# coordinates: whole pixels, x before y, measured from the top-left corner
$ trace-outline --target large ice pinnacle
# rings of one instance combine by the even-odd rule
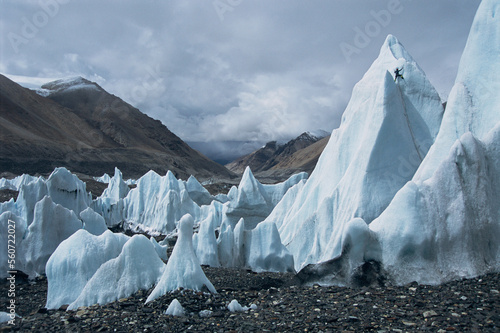
[[[330,141],[320,157],[317,166],[302,190],[288,193],[265,221],[273,221],[278,225],[282,241],[294,256],[297,271],[308,264],[333,259],[341,254],[343,234],[346,224],[354,218],[358,217],[369,223],[386,208],[396,193],[413,175],[436,137],[441,121],[443,110],[441,99],[418,65],[394,36],[389,35],[382,46],[379,56],[355,87],[339,128],[333,131]],[[397,67],[404,69],[404,80],[394,81],[393,72]]]

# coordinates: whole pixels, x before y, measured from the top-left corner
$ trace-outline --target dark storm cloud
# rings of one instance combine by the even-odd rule
[[[479,4],[478,0],[407,1],[403,0],[277,1],[249,0],[184,1],[81,1],[57,0],[23,1],[5,0],[0,3],[1,53],[0,72],[31,77],[52,78],[80,75],[96,81],[109,91],[121,97],[164,123],[177,134],[187,141],[265,141],[295,136],[306,130],[324,129],[329,131],[336,127],[350,96],[352,88],[376,57],[387,34],[395,34],[426,72],[444,99],[452,85],[474,14]]]

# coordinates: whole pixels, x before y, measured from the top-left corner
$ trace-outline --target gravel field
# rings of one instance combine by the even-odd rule
[[[246,332],[360,332],[364,331],[387,332],[443,332],[447,331],[468,332],[498,332],[500,328],[500,316],[499,273],[467,280],[455,281],[439,286],[417,285],[352,288],[341,287],[299,286],[293,274],[264,273],[260,274],[239,270],[203,267],[207,276],[217,289],[218,294],[196,293],[189,291],[178,291],[164,296],[146,305],[144,303],[151,290],[138,292],[130,297],[106,305],[81,308],[77,311],[49,310],[45,309],[47,282],[44,276],[30,282],[18,276],[16,290],[17,313],[23,318],[16,320],[16,326],[1,326],[0,331],[41,332]],[[174,298],[179,300],[187,314],[183,317],[174,317],[163,314]],[[226,307],[235,298],[243,307],[255,304],[258,308],[242,312],[230,312]],[[4,282],[1,304],[8,304],[7,290],[9,286]]]

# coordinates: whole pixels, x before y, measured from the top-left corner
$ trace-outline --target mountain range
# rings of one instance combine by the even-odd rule
[[[323,131],[307,132],[285,143],[269,142],[263,147],[223,166],[200,153],[178,137],[159,121],[148,116],[118,97],[107,92],[98,84],[80,77],[57,80],[46,84],[36,90],[26,89],[0,74],[0,143],[0,172],[20,173],[50,173],[55,167],[64,166],[75,172],[90,175],[100,175],[113,172],[115,167],[120,168],[125,176],[138,178],[151,169],[163,174],[170,170],[179,178],[186,178],[193,175],[202,180],[212,178],[228,180],[242,175],[248,165],[258,177],[270,180],[283,180],[298,172],[312,172],[320,155],[327,143],[328,132]]]
[[[261,177],[281,179],[285,179],[295,173],[304,171],[310,173],[313,171],[317,161],[328,141],[329,133],[322,131],[316,133],[304,132],[296,138],[280,145],[277,141],[268,142],[265,146],[249,154],[241,157],[225,165],[231,171],[237,174],[243,174],[247,165],[254,172],[256,176]]]
[[[179,178],[187,178],[191,174],[201,179],[213,177],[232,178],[233,174],[221,165],[214,162],[190,147],[159,121],[148,116],[119,98],[107,92],[97,84],[80,77],[55,81],[45,85],[37,92],[22,87],[4,76],[0,75],[0,171],[17,174],[26,173],[47,173],[59,166],[65,166],[73,171],[93,175],[100,175],[113,172],[115,167],[119,167],[127,177],[139,177],[151,169],[163,174],[170,170]]]

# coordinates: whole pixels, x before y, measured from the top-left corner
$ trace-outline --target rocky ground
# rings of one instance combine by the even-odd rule
[[[492,274],[469,280],[455,281],[439,286],[429,286],[414,284],[396,287],[392,286],[365,288],[298,286],[293,274],[278,274],[272,273],[258,274],[247,271],[204,267],[205,272],[216,288],[219,294],[197,293],[190,291],[178,291],[164,296],[146,305],[144,303],[151,290],[137,292],[132,296],[106,305],[81,308],[77,311],[51,310],[45,309],[47,282],[43,277],[30,281],[18,278],[16,289],[17,312],[22,318],[17,318],[13,327],[2,324],[0,331],[41,332],[154,332],[264,332],[268,331],[291,332],[355,332],[366,331],[389,332],[414,332],[418,331],[443,332],[449,331],[466,332],[498,332],[500,328],[500,315],[499,274]],[[175,317],[163,314],[171,301],[176,298],[186,310],[186,317]],[[226,307],[234,298],[243,306],[257,305],[257,309],[243,312],[230,312]],[[4,281],[0,298],[1,304],[9,304],[7,293],[8,286]]]

